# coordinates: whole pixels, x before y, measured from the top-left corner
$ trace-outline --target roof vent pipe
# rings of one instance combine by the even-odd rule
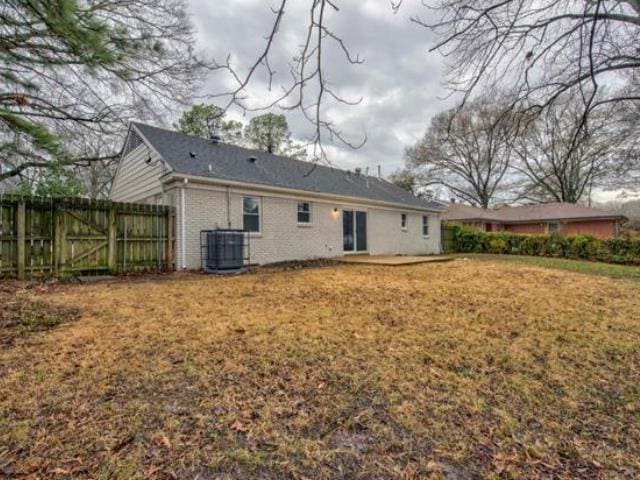
[[[377,168],[377,173],[378,179],[381,179],[382,175],[381,174],[381,165],[378,165]]]

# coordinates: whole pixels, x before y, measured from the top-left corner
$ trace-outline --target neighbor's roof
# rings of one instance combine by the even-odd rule
[[[501,223],[523,223],[535,221],[596,219],[624,219],[624,216],[613,212],[577,204],[565,203],[547,203],[541,204],[524,205],[485,210],[477,207],[459,204],[451,204],[443,215],[443,220],[486,221]]]
[[[444,210],[445,206],[439,202],[419,198],[392,183],[373,177],[280,156],[223,143],[214,143],[209,140],[139,123],[132,123],[135,127],[171,167],[175,173],[247,183],[359,198],[438,211]],[[251,156],[255,161],[248,161]]]
[[[495,221],[495,210],[487,210],[480,208],[462,204],[453,203],[448,205],[447,210],[442,215],[442,220],[455,220],[478,221]]]

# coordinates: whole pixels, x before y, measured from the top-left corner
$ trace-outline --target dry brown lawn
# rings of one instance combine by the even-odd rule
[[[452,478],[636,478],[640,476],[640,282],[499,262],[458,260],[448,263],[403,267],[343,266],[285,271],[267,271],[236,277],[175,276],[156,279],[60,287],[46,293],[27,293],[41,301],[78,310],[80,317],[47,331],[34,332],[0,347],[0,477],[129,479],[134,478],[307,478]]]

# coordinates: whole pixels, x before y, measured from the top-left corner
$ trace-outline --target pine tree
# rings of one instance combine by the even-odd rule
[[[283,114],[266,113],[252,118],[244,133],[246,140],[253,148],[275,154],[301,159],[306,157],[304,146],[298,144],[291,139],[291,135],[285,115]]]
[[[198,104],[193,106],[188,110],[184,112],[178,121],[174,124],[174,128],[186,134],[197,136],[208,139],[215,135],[220,136],[225,143],[242,144],[242,132],[243,126],[241,122],[225,119],[225,111],[221,108],[215,105]]]
[[[0,6],[0,181],[27,174],[31,176],[35,169],[52,165],[56,161],[62,166],[116,158],[129,120],[157,116],[190,97],[203,64],[193,53],[193,33],[182,0],[103,0],[96,2],[73,0],[12,0]],[[111,149],[96,157],[91,145],[106,138],[119,140],[110,142]]]

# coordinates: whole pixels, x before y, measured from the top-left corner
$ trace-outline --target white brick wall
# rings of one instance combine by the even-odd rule
[[[342,255],[341,242],[342,242],[340,216],[332,213],[333,206],[325,203],[314,202],[307,198],[294,199],[269,196],[261,196],[261,232],[257,234],[251,234],[250,241],[251,261],[261,264],[296,259],[307,259]],[[242,204],[244,195],[234,193],[231,197],[233,223],[232,228],[242,228]],[[298,225],[297,220],[297,207],[298,201],[310,202],[312,211],[312,225]]]
[[[376,255],[387,255],[400,254],[411,255],[440,253],[440,219],[438,214],[419,213],[399,210],[395,211],[375,209],[370,211],[369,220],[370,253]],[[424,237],[422,233],[422,215],[429,215],[429,237]],[[407,230],[402,230],[401,225],[401,213],[407,213]]]
[[[438,214],[430,214],[430,237],[422,237],[422,213],[405,211],[408,215],[408,230],[403,232],[400,227],[400,215],[404,210],[391,210],[363,205],[349,205],[311,198],[286,196],[232,188],[229,193],[231,228],[242,229],[242,196],[253,196],[261,198],[261,233],[251,235],[251,262],[262,264],[291,260],[338,256],[343,255],[342,244],[342,208],[367,210],[369,254],[417,254],[440,253],[440,220]],[[186,222],[185,267],[190,268],[200,268],[200,231],[206,229],[227,228],[227,193],[224,188],[190,184],[184,185],[178,184],[172,196],[176,210],[177,265],[182,265],[181,200],[180,188],[184,188]],[[297,222],[297,205],[299,201],[311,202],[312,222],[310,226],[300,226]]]

